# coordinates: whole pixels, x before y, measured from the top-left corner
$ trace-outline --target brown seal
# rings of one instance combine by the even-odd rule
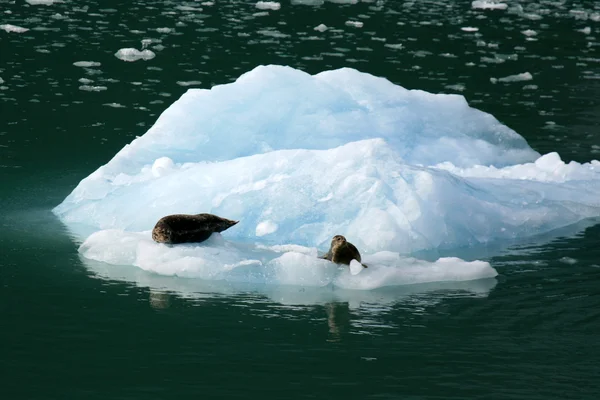
[[[352,243],[348,242],[344,236],[340,235],[335,235],[332,240],[330,248],[328,252],[320,258],[328,260],[338,264],[342,264],[349,265],[352,260],[356,260],[360,263],[362,259],[358,250]],[[361,263],[366,269],[368,266]]]
[[[154,241],[161,243],[174,244],[195,242],[197,243],[202,242],[209,238],[215,232],[221,232],[240,222],[219,217],[215,215],[203,213],[194,215],[178,214],[166,216],[160,219],[155,226],[152,232],[152,237]]]

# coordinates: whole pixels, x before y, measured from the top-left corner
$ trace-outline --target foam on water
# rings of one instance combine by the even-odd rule
[[[400,257],[421,250],[448,249],[498,241],[533,237],[600,215],[599,162],[565,164],[555,152],[541,157],[518,135],[490,115],[469,107],[462,95],[435,95],[417,90],[407,90],[388,81],[348,68],[312,75],[287,67],[259,67],[239,77],[235,83],[204,89],[191,89],[162,114],[153,127],[119,152],[112,160],[84,179],[54,211],[82,241],[93,232],[80,249],[86,258],[121,265],[132,265],[161,274],[246,282],[320,286],[329,284],[350,289],[370,289],[388,285],[485,278],[496,273],[487,263],[444,258],[433,263]],[[202,245],[166,246],[151,242],[149,231],[158,219],[167,214],[209,212],[241,222]],[[334,234],[343,234],[359,248],[369,269],[341,268],[316,258],[317,250],[326,251]]]

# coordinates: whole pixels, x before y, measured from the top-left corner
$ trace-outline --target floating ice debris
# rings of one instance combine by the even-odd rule
[[[323,32],[327,30],[328,28],[327,26],[323,24],[320,24],[313,29],[320,32]]]
[[[96,67],[101,66],[101,63],[100,62],[90,61],[78,61],[73,63],[74,66],[87,68],[92,67]]]
[[[26,0],[27,3],[31,5],[51,5],[55,3],[61,3],[64,1],[60,0]]]
[[[559,259],[559,261],[566,264],[573,265],[577,263],[578,262],[576,259],[569,257],[563,257]]]
[[[591,26],[590,28],[589,26],[578,30],[577,31],[585,34],[588,35],[591,33]]]
[[[475,9],[501,10],[504,10],[508,8],[508,4],[494,1],[484,0],[477,0],[472,2],[472,8]]]
[[[280,3],[276,2],[266,1],[258,1],[255,5],[256,8],[263,10],[279,10],[281,7]]]
[[[386,44],[383,46],[393,49],[402,49],[404,47],[403,44],[399,43],[397,44]]]
[[[362,28],[364,24],[364,23],[359,21],[355,21],[349,20],[350,21],[346,21],[345,25],[350,26],[357,28]]]
[[[475,27],[461,27],[461,30],[467,32],[475,32],[479,31],[479,28]]]
[[[277,38],[285,38],[290,36],[290,35],[282,33],[277,30],[273,29],[262,29],[264,30],[259,30],[256,32],[262,35]]]
[[[197,86],[202,84],[202,82],[198,80],[194,80],[190,81],[179,81],[175,82],[180,86],[185,87],[193,86]]]
[[[8,33],[23,33],[29,31],[29,29],[27,28],[9,24],[2,24],[1,26],[0,24],[0,28]]]
[[[107,90],[107,87],[105,86],[97,86],[83,85],[78,87],[80,88],[78,89],[85,91],[90,91],[97,92]]]
[[[522,31],[522,33],[526,36],[530,37],[532,36],[536,36],[537,34],[537,32],[533,30],[527,29],[529,30]]]
[[[131,62],[136,61],[141,59],[145,60],[149,60],[155,58],[155,53],[150,50],[145,49],[145,50],[140,51],[134,48],[122,48],[115,53],[115,57],[116,57],[124,61]]]
[[[319,6],[324,4],[324,0],[291,0],[291,4],[294,5],[304,5],[315,6]]]
[[[114,103],[115,102],[111,103],[106,103],[102,105],[107,106],[113,108],[126,108],[125,106],[119,103]]]
[[[78,81],[83,84],[88,84],[93,83],[93,80],[86,78],[80,78]]]
[[[155,30],[159,33],[168,33],[172,32],[172,29],[167,27],[160,27],[162,28],[158,28]]]
[[[502,82],[506,83],[524,81],[532,80],[533,78],[532,74],[528,72],[524,72],[524,73],[517,74],[499,78],[495,78],[493,77],[489,79],[493,83]]]

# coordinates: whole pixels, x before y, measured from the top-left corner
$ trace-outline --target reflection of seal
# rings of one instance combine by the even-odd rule
[[[240,222],[223,218],[210,214],[197,214],[193,215],[179,214],[162,217],[156,224],[152,232],[152,237],[155,242],[173,244],[205,241],[215,232],[221,232]]]
[[[349,265],[353,259],[361,263],[361,258],[360,254],[358,250],[352,243],[348,242],[344,236],[340,235],[337,235],[333,237],[329,251],[323,256],[320,258],[326,259],[335,263],[340,264],[344,264]],[[362,264],[366,269],[367,265]]]

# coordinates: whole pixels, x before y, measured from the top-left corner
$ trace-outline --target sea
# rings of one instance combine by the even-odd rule
[[[587,221],[539,239],[484,253],[499,275],[471,286],[435,284],[391,287],[333,301],[295,302],[282,287],[263,292],[244,287],[216,288],[173,277],[157,277],[130,265],[116,270],[105,264],[90,268],[78,253],[79,244],[51,211],[82,180],[153,125],[161,113],[190,88],[206,88],[235,81],[240,75],[260,65],[286,65],[312,74],[345,66],[382,77],[406,88],[463,95],[470,105],[488,113],[523,136],[540,153],[558,152],[565,162],[600,160],[600,2],[591,0],[469,1],[458,0],[368,1],[346,0],[290,0],[276,3],[239,0],[187,1],[159,0],[0,0],[0,394],[3,399],[255,399],[504,399],[600,399],[600,221]],[[143,59],[128,62],[114,55],[123,47],[149,51]],[[167,289],[156,289],[159,278]]]

